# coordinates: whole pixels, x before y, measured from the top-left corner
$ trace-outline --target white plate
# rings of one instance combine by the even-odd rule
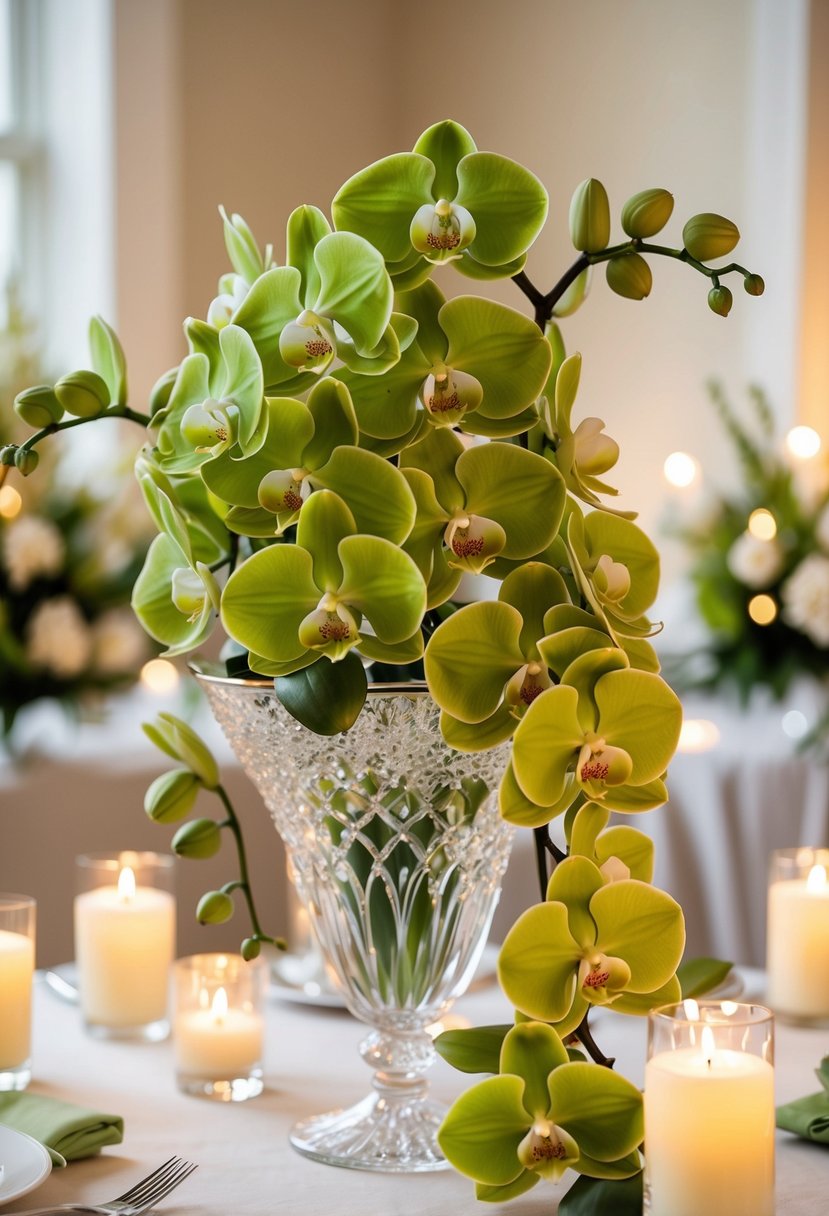
[[[45,1147],[35,1139],[0,1123],[0,1163],[5,1167],[0,1187],[0,1206],[27,1194],[41,1184],[51,1172],[52,1164],[49,1154]]]

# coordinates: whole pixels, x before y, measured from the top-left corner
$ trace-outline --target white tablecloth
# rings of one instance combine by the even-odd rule
[[[482,1205],[476,1202],[471,1182],[450,1171],[424,1175],[390,1176],[338,1169],[307,1161],[289,1147],[287,1134],[295,1119],[353,1102],[367,1093],[370,1076],[356,1049],[366,1029],[343,1013],[271,1003],[268,1009],[266,1091],[246,1104],[226,1105],[183,1096],[175,1089],[171,1044],[133,1045],[92,1041],[83,1034],[76,1009],[59,1001],[43,984],[35,986],[34,1090],[125,1116],[124,1145],[104,1150],[102,1155],[54,1172],[38,1191],[11,1205],[10,1211],[68,1201],[99,1201],[113,1197],[175,1152],[198,1163],[200,1168],[158,1210],[171,1216],[271,1216],[275,1212],[301,1216],[447,1216],[510,1212],[515,1216],[551,1216],[574,1176],[569,1173],[556,1188],[542,1182],[530,1193],[508,1205]],[[781,1132],[778,1136],[778,1216],[822,1216],[829,1191],[829,1148],[806,1143]],[[784,1102],[817,1089],[813,1069],[829,1048],[829,1033],[779,1028],[777,1042],[777,1099]],[[642,1082],[646,1022],[601,1011],[595,1018],[595,1036],[606,1053],[618,1055],[618,1068],[638,1084]],[[478,1024],[507,1020],[509,1012],[500,993],[494,987],[463,999],[456,1009]],[[434,1094],[449,1101],[471,1082],[439,1061],[433,1071]]]

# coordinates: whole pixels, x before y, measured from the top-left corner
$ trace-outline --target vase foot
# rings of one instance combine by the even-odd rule
[[[387,1173],[411,1173],[447,1169],[448,1164],[438,1146],[436,1136],[448,1108],[441,1103],[415,1095],[409,1099],[373,1094],[351,1107],[312,1117],[294,1125],[289,1140],[297,1151],[310,1158],[333,1166]]]

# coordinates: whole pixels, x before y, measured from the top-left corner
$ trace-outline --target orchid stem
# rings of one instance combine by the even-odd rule
[[[587,1053],[594,1062],[604,1067],[612,1069],[615,1063],[615,1057],[606,1057],[600,1050],[593,1037],[588,1024],[589,1008],[585,1013],[580,1024],[573,1033],[585,1049]]]

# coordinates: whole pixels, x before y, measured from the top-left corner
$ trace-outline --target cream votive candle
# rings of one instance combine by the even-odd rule
[[[178,960],[175,965],[175,1008],[173,1030],[177,1084],[184,1092],[223,1101],[241,1101],[258,1095],[263,1089],[264,1008],[268,980],[268,966],[261,958],[246,962],[240,955],[202,954]]]
[[[175,858],[157,853],[124,853],[114,856],[87,855],[78,858],[79,891],[74,904],[74,930],[81,1010],[87,1030],[96,1037],[160,1040],[169,1034],[168,1001],[170,974],[175,942],[175,901],[171,891]]]
[[[31,897],[12,894],[0,894],[0,1090],[23,1090],[31,1080],[31,1001],[35,954],[35,901]]]
[[[771,856],[768,896],[767,941],[768,1002],[781,1019],[803,1025],[829,1024],[829,848],[796,848],[776,851]]]
[[[649,1016],[648,1060],[645,1071],[645,1212],[650,1216],[774,1216],[774,1146],[775,1124],[773,1055],[773,1014],[762,1006],[689,1000],[653,1011]]]

